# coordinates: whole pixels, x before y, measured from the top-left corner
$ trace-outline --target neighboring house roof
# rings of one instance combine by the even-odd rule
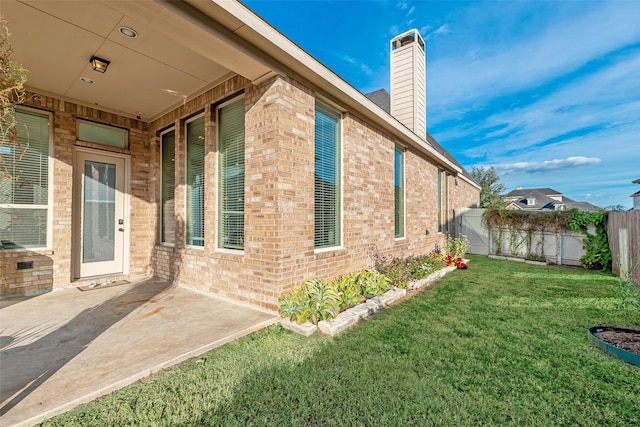
[[[427,132],[426,137],[428,143],[437,151],[451,162],[460,168],[462,176],[468,181],[476,185],[478,185],[467,170],[456,160],[454,156],[435,139],[432,135]],[[390,95],[384,88],[365,94],[365,96],[376,104],[385,111],[390,114]]]
[[[562,196],[562,193],[556,191],[550,188],[535,188],[525,189],[520,188],[513,190],[502,197],[509,198],[515,198],[522,197],[534,192],[548,197],[552,195],[555,196]]]
[[[631,195],[631,197],[639,197],[640,195],[640,191],[637,192]]]
[[[535,188],[531,189],[517,189],[510,192],[503,196],[505,200],[510,202],[506,209],[517,209],[530,211],[553,210],[563,210],[578,209],[582,211],[599,211],[601,208],[588,202],[582,202],[573,200],[550,188]]]

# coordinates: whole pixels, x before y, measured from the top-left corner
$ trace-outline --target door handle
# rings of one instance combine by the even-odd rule
[[[120,227],[118,230],[118,231],[123,232],[124,230],[124,228]]]

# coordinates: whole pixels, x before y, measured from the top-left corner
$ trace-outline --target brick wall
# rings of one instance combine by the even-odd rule
[[[83,285],[85,281],[76,281],[72,270],[73,244],[73,173],[74,147],[103,149],[130,154],[131,162],[130,226],[131,230],[129,253],[129,276],[149,274],[150,253],[154,240],[152,224],[155,219],[155,213],[149,195],[150,166],[149,133],[147,125],[143,122],[93,108],[50,97],[28,93],[26,106],[53,113],[53,125],[54,142],[52,167],[53,199],[50,204],[53,210],[52,247],[42,251],[9,250],[2,252],[1,272],[4,282],[0,281],[0,296],[22,295],[42,292],[58,287]],[[78,118],[129,129],[129,150],[124,150],[79,142],[76,136]],[[33,260],[37,268],[15,271],[16,262],[28,262]]]
[[[393,171],[395,140],[374,125],[348,112],[342,115],[342,246],[334,250],[314,251],[314,124],[316,93],[291,78],[277,76],[255,87],[242,77],[236,76],[184,104],[150,124],[58,100],[43,97],[36,105],[55,113],[54,206],[54,239],[52,250],[44,254],[51,260],[49,282],[52,287],[83,284],[72,278],[72,198],[73,156],[77,118],[85,118],[130,129],[131,180],[130,217],[131,230],[129,268],[130,276],[150,274],[186,286],[273,310],[277,309],[277,298],[286,290],[312,278],[328,279],[371,266],[372,251],[399,256],[426,253],[443,242],[445,235],[437,232],[437,165],[412,149],[405,152],[406,229],[404,238],[394,239],[394,194]],[[216,105],[241,92],[245,99],[245,246],[243,252],[217,249],[217,228],[218,173]],[[205,115],[205,247],[186,247],[184,231],[186,212],[184,119],[201,112]],[[175,125],[176,139],[175,244],[161,244],[158,237],[160,210],[160,131]],[[463,180],[450,177],[449,217],[456,208],[478,204],[479,192]],[[36,256],[25,252],[20,257]]]

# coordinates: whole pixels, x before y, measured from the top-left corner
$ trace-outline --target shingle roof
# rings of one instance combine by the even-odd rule
[[[560,206],[567,210],[572,209],[577,209],[588,212],[599,211],[601,208],[588,202],[581,202],[573,200],[550,188],[534,188],[530,189],[517,189],[510,192],[503,196],[503,197],[511,202],[510,205],[522,210],[556,210]],[[549,196],[562,196],[562,201],[553,199]],[[533,198],[534,203],[530,205],[527,202]]]
[[[390,95],[384,88],[364,95],[380,107],[385,111],[390,114]]]
[[[531,193],[532,192],[537,192],[542,194],[546,196],[555,195],[562,195],[562,193],[556,191],[550,188],[531,188],[527,189],[516,189],[512,191],[505,195],[505,197],[520,197]]]

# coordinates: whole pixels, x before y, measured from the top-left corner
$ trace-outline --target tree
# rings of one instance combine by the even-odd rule
[[[507,205],[501,197],[501,193],[505,191],[505,186],[501,183],[498,175],[493,166],[486,168],[472,166],[470,174],[473,179],[481,186],[480,199],[480,207],[485,208],[503,208]]]
[[[608,211],[625,211],[629,209],[620,204],[615,204],[617,205],[611,205],[605,208]]]
[[[16,138],[17,134],[17,128],[14,106],[25,101],[25,90],[24,85],[27,79],[26,70],[11,60],[12,47],[9,42],[8,38],[10,34],[8,28],[4,20],[0,15],[0,138],[0,178],[7,178],[12,179],[16,158],[21,157],[26,149],[24,145],[19,143]],[[6,152],[1,147],[7,145],[11,147],[11,151],[15,151],[14,155],[8,156],[2,156]]]

